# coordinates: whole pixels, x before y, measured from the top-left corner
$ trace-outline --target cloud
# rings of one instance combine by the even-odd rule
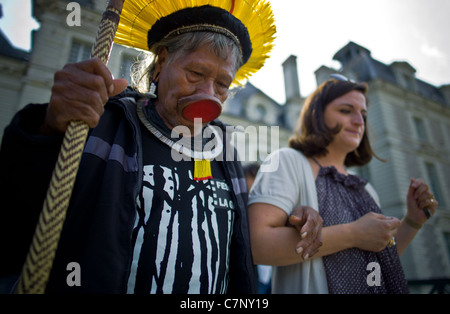
[[[442,59],[446,59],[445,55],[438,47],[429,45],[430,44],[425,43],[424,42],[420,48],[420,51],[426,56],[431,58]]]
[[[420,52],[426,57],[430,59],[431,63],[440,67],[441,68],[447,67],[449,65],[449,61],[447,56],[442,50],[435,46],[431,45],[428,43],[423,43],[420,47]]]
[[[5,3],[1,2],[3,16],[0,20],[0,27],[6,36],[14,46],[27,50],[31,49],[31,36],[30,32],[35,29],[39,28],[39,23],[35,19],[31,17],[31,1],[17,0],[15,1],[9,1]]]

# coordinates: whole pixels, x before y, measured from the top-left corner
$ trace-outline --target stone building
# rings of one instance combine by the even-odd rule
[[[65,0],[33,0],[32,5],[32,15],[40,24],[40,28],[32,33],[32,51],[28,53],[14,48],[0,31],[0,114],[0,135],[3,136],[3,130],[17,110],[29,103],[43,103],[49,101],[54,73],[59,70],[66,64],[87,59],[90,55],[91,48],[94,42],[101,17],[107,2],[100,0],[80,0],[76,1],[80,6],[80,27],[67,22],[68,16],[72,11],[68,5],[71,1]],[[114,45],[108,65],[114,76],[129,78],[130,65],[134,62],[141,52],[123,47],[118,45]]]
[[[437,212],[418,234],[401,258],[412,292],[429,292],[431,288],[442,291],[445,284],[450,285],[450,85],[436,87],[415,77],[416,70],[406,62],[394,62],[388,65],[372,58],[369,50],[351,41],[336,53],[333,58],[341,63],[341,69],[334,69],[323,66],[315,71],[317,85],[323,83],[333,73],[339,73],[353,80],[367,82],[369,86],[368,122],[372,145],[376,153],[384,162],[375,159],[364,167],[353,169],[371,182],[379,194],[382,208],[385,214],[401,218],[406,210],[406,196],[411,178],[422,178],[428,183],[440,205]],[[253,86],[249,84],[235,95],[232,108],[226,110],[225,114],[234,117],[230,123],[246,120],[256,122],[262,121],[266,124],[278,123],[283,130],[280,137],[280,146],[287,146],[287,140],[295,125],[304,100],[299,91],[295,56],[291,56],[283,63],[286,91],[286,104],[277,104]]]
[[[330,73],[341,73],[354,80],[364,81],[369,84],[369,122],[373,146],[378,156],[388,161],[382,162],[375,159],[369,165],[356,170],[373,184],[380,197],[382,208],[387,215],[401,217],[406,209],[405,201],[410,177],[421,177],[429,183],[440,205],[436,215],[422,229],[402,258],[407,277],[411,282],[413,291],[427,292],[437,279],[450,279],[450,85],[437,87],[416,78],[414,68],[406,62],[394,62],[388,65],[373,59],[369,50],[351,41],[334,55],[334,59],[340,62],[342,68],[334,69],[323,66],[315,72],[318,84],[329,78]],[[14,48],[0,30],[0,136],[14,114],[26,104],[48,102],[55,72],[69,62],[75,62],[88,58],[105,5],[105,0],[77,0],[81,7],[81,26],[69,26],[66,20],[69,13],[66,0],[33,0],[33,16],[40,22],[40,29],[32,33],[32,51],[28,53]],[[296,57],[291,55],[283,64],[285,80],[286,104],[279,104],[250,83],[234,91],[234,95],[225,104],[221,120],[236,127],[236,144],[243,162],[260,162],[273,150],[285,146],[294,128],[304,100],[300,93]],[[129,77],[130,66],[142,52],[114,45],[108,66],[115,77]],[[425,285],[415,287],[413,280],[428,280]]]

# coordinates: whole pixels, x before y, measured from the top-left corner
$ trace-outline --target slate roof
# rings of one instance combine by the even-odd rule
[[[30,57],[30,53],[26,51],[16,48],[12,45],[1,29],[0,30],[0,55],[19,60],[24,61],[28,61]]]
[[[346,72],[351,72],[357,75],[357,80],[368,82],[375,79],[381,79],[396,85],[400,85],[394,72],[392,65],[385,64],[371,57],[369,50],[353,42],[350,42],[336,53],[333,58],[341,63]],[[414,77],[417,87],[416,92],[424,97],[441,103],[447,106],[450,106],[450,104],[447,104],[445,99],[439,88]],[[415,71],[407,62],[403,62],[408,66]]]

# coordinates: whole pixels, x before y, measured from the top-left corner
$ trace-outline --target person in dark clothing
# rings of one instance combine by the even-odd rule
[[[116,42],[140,48],[143,43],[153,58],[134,88],[127,88],[128,82],[122,79],[114,79],[105,65],[98,58],[68,65],[56,73],[49,104],[30,104],[18,113],[5,131],[0,154],[0,197],[4,203],[0,215],[2,256],[0,270],[1,278],[9,281],[20,274],[67,125],[72,120],[84,120],[91,128],[87,139],[53,266],[46,289],[46,293],[254,293],[253,263],[250,245],[247,210],[247,190],[243,171],[234,149],[228,145],[231,134],[225,125],[217,119],[232,84],[247,77],[261,67],[267,55],[275,28],[272,24],[270,7],[263,1],[252,1],[253,5],[260,5],[270,12],[252,11],[264,22],[247,28],[241,20],[243,12],[226,9],[229,1],[223,1],[223,7],[207,6],[180,8],[165,0],[151,2],[133,14],[133,6],[126,1]],[[77,284],[68,284],[68,265],[79,264],[81,277]],[[145,27],[147,43],[127,41],[122,38],[138,38],[142,27],[132,28],[130,20]],[[159,6],[167,6],[166,16],[152,22],[149,16]],[[264,44],[251,41],[256,31],[264,35]],[[239,9],[250,2],[230,1]],[[308,242],[315,246],[315,240],[307,238]],[[308,226],[317,227],[311,221]]]

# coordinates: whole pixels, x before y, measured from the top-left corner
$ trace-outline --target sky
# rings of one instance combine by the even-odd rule
[[[282,63],[291,55],[295,55],[297,59],[301,95],[307,97],[316,87],[314,72],[323,65],[339,70],[340,64],[332,59],[333,55],[350,41],[354,42],[370,50],[373,58],[387,64],[397,61],[406,61],[417,70],[416,77],[437,86],[450,84],[450,17],[450,0],[277,0],[270,0],[276,21],[277,35],[274,48],[264,67],[250,78],[250,82],[281,104],[285,102]],[[30,31],[40,26],[31,16],[30,0],[0,0],[3,8],[3,16],[0,20],[0,28],[15,46],[26,50],[30,49]]]

